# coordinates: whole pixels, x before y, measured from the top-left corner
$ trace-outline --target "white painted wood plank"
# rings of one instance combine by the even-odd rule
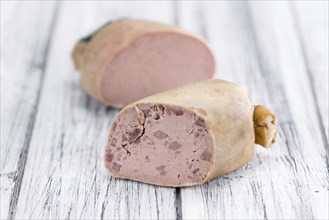
[[[7,219],[9,211],[14,211],[17,198],[24,169],[26,158],[26,150],[28,150],[31,134],[33,127],[40,88],[42,84],[42,76],[44,68],[46,50],[54,12],[54,3],[28,2],[1,2],[1,138],[0,191],[1,205],[0,210],[0,219]]]
[[[37,117],[18,204],[16,218],[21,219],[31,218],[38,219],[62,219],[66,218],[77,219],[158,219],[171,219],[176,218],[175,196],[175,188],[162,188],[140,183],[112,178],[105,170],[103,163],[103,153],[111,123],[118,110],[107,108],[87,96],[79,85],[77,72],[74,70],[70,55],[72,48],[81,35],[112,19],[123,17],[134,17],[159,20],[165,22],[171,21],[170,4],[165,2],[133,2],[128,4],[124,2],[65,2],[60,6],[59,18],[51,48]]]
[[[314,89],[314,93],[319,110],[320,117],[322,124],[327,143],[329,138],[328,117],[328,102],[329,98],[328,81],[329,67],[328,63],[329,57],[329,41],[328,43],[329,35],[329,11],[329,1],[300,1],[298,2],[291,2],[291,4],[295,18],[296,28],[300,36],[300,41],[303,48],[303,53],[305,57],[308,72],[310,76],[310,80]]]
[[[188,219],[253,219],[270,218],[275,219],[328,218],[328,175],[325,149],[321,137],[320,124],[316,115],[316,106],[311,92],[311,88],[297,35],[294,28],[290,9],[287,2],[251,2],[250,6],[236,2],[209,2],[205,4],[186,2],[180,4],[180,22],[181,26],[207,37],[214,49],[218,63],[217,77],[235,82],[247,89],[253,103],[266,105],[276,112],[279,122],[279,133],[277,143],[268,151],[257,146],[254,159],[245,166],[229,174],[214,180],[200,187],[185,188],[181,190],[182,208],[182,217]]]
[[[258,50],[263,52],[259,52],[260,59],[268,67],[263,69],[271,73],[269,80],[274,81],[273,86],[273,90],[277,90],[285,94],[286,98],[281,101],[281,114],[286,117],[286,123],[282,122],[282,131],[285,132],[285,139],[288,143],[290,154],[295,162],[296,189],[299,202],[301,203],[296,217],[303,218],[329,219],[329,200],[328,195],[329,191],[328,178],[328,145],[323,138],[321,126],[321,122],[318,117],[316,101],[312,91],[312,83],[308,74],[308,64],[304,58],[302,45],[293,19],[293,15],[288,1],[272,4],[267,3],[257,4],[250,4],[250,8],[253,16],[253,22],[257,33]],[[289,145],[288,130],[292,131],[292,141],[296,141],[296,145]],[[276,79],[281,77],[281,83]],[[266,86],[270,87],[269,82]],[[266,24],[271,24],[271,27]],[[280,98],[280,93],[277,92]]]

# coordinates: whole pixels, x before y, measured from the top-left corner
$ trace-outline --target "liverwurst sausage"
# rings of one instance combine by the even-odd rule
[[[246,164],[253,156],[255,143],[267,147],[274,143],[277,129],[274,113],[262,106],[252,106],[244,90],[232,83],[226,81],[213,79],[190,84],[174,89],[147,97],[131,104],[122,109],[113,123],[105,151],[105,165],[108,171],[115,177],[134,180],[157,185],[174,187],[181,186],[189,186],[201,184],[232,171]]]
[[[201,39],[176,27],[153,22],[127,19],[123,19],[110,23],[106,25],[89,36],[82,39],[75,47],[72,54],[75,66],[80,72],[80,81],[84,89],[94,98],[107,105],[115,107],[122,107],[134,101],[153,94],[188,83],[211,78],[215,70],[215,60],[213,54],[205,42]]]

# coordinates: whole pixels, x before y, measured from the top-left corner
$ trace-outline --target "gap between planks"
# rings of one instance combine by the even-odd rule
[[[49,33],[47,37],[46,44],[43,54],[44,54],[40,67],[41,72],[42,72],[40,81],[38,86],[37,95],[34,106],[33,107],[34,111],[30,113],[29,120],[26,132],[24,141],[17,166],[17,175],[10,201],[8,219],[15,219],[16,210],[20,193],[23,178],[27,159],[29,151],[31,139],[33,132],[34,125],[36,117],[38,112],[38,108],[41,94],[43,88],[43,84],[45,76],[45,70],[47,66],[50,45],[51,45],[53,34],[56,27],[57,18],[59,13],[60,7],[61,2],[56,2],[51,22],[49,29]]]

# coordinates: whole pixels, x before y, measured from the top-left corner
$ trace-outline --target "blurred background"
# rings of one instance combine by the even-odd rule
[[[220,219],[224,218],[263,219],[328,219],[328,166],[328,38],[328,1],[20,1],[1,1],[1,180],[1,219],[24,219],[28,218],[47,219],[61,218],[160,219]],[[216,77],[234,82],[246,89],[252,103],[266,105],[276,113],[279,125],[277,144],[268,150],[257,147],[253,160],[244,167],[201,186],[181,189],[157,187],[130,181],[113,179],[104,171],[102,159],[103,150],[112,121],[118,110],[106,107],[89,97],[79,85],[79,76],[73,65],[71,53],[76,42],[110,20],[120,18],[135,18],[161,22],[178,26],[203,38],[209,43],[216,57],[217,63]]]

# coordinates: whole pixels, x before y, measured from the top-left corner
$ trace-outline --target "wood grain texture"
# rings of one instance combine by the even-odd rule
[[[213,2],[206,4],[184,4],[180,7],[182,16],[181,22],[182,26],[207,37],[214,49],[217,57],[218,65],[217,77],[232,81],[246,88],[251,97],[252,103],[265,105],[271,108],[278,116],[279,124],[279,133],[277,143],[271,149],[267,150],[257,147],[253,160],[245,166],[223,177],[218,178],[200,187],[187,188],[182,190],[182,217],[188,219],[193,218],[197,219],[248,218],[297,219],[328,218],[328,174],[326,160],[325,145],[322,141],[320,125],[317,116],[311,89],[297,34],[294,28],[289,5],[285,2],[276,3],[252,2],[245,4],[237,2]],[[198,27],[192,23],[201,22],[197,19],[190,21],[192,15],[187,13],[199,13],[204,19]]]
[[[102,23],[129,13],[131,6],[140,16],[148,9],[139,4],[133,4],[128,7],[122,3],[86,3],[80,4],[65,2],[60,7],[59,18],[50,47],[49,61],[45,74],[45,79],[34,129],[18,204],[16,217],[20,219],[32,218],[41,219],[48,219],[52,218],[61,219],[67,218],[78,219],[142,219],[175,218],[175,190],[171,188],[162,188],[130,181],[114,179],[106,172],[103,163],[103,153],[111,123],[118,110],[107,108],[93,100],[82,90],[78,82],[78,75],[73,68],[70,54],[74,44],[88,27],[91,30]],[[159,7],[166,6],[166,4],[150,4],[150,7]],[[157,14],[159,19],[161,14]]]
[[[43,82],[43,74],[46,63],[49,39],[51,38],[52,26],[54,19],[55,4],[16,2],[1,2],[1,154],[0,189],[1,197],[0,220],[9,216],[13,216],[16,209],[17,200],[19,195],[25,165],[30,145],[30,141],[34,125],[40,93]]]
[[[308,65],[303,55],[303,48],[296,30],[290,5],[286,2],[281,2],[276,4],[271,5],[267,3],[261,4],[250,4],[250,10],[253,15],[253,24],[257,33],[256,40],[261,62],[267,69],[263,67],[263,71],[268,71],[272,76],[267,82],[273,81],[272,90],[281,91],[282,95],[281,109],[280,115],[284,116],[281,124],[282,134],[281,134],[287,145],[288,154],[295,163],[294,168],[296,195],[300,204],[297,208],[298,212],[295,218],[313,218],[328,219],[329,211],[329,201],[328,195],[329,191],[328,180],[328,155],[326,153],[328,145],[323,138],[322,121],[319,120],[316,99],[313,92],[312,83],[309,78]],[[275,96],[272,102],[277,103]],[[264,24],[269,23],[271,28]],[[272,85],[267,84],[268,88]],[[267,42],[273,42],[271,45]],[[289,140],[293,140],[291,144]]]
[[[317,110],[318,120],[322,123],[321,128],[321,132],[323,136],[323,142],[326,143],[327,153],[329,152],[328,140],[329,138],[328,108],[329,93],[328,86],[329,78],[328,80],[329,67],[328,63],[329,57],[329,32],[328,28],[329,24],[329,1],[320,1],[314,2],[306,1],[304,2],[291,2],[292,13],[294,17],[296,31],[299,36],[299,41],[301,45],[303,58],[304,58],[309,80],[311,84],[311,91],[314,98]]]
[[[1,200],[0,219],[185,219],[328,219],[329,168],[328,145],[328,2],[296,2],[184,1],[176,2],[162,1],[60,2],[38,2],[1,2],[1,153],[0,190]],[[253,103],[266,105],[276,113],[279,125],[278,142],[268,150],[257,146],[253,160],[240,169],[201,186],[186,188],[166,188],[112,178],[105,170],[103,164],[103,152],[110,126],[118,110],[107,108],[90,98],[81,88],[78,76],[70,57],[74,44],[82,37],[108,21],[124,17],[144,19],[174,24],[205,38],[213,49],[217,59],[217,78],[233,81],[246,89]]]

